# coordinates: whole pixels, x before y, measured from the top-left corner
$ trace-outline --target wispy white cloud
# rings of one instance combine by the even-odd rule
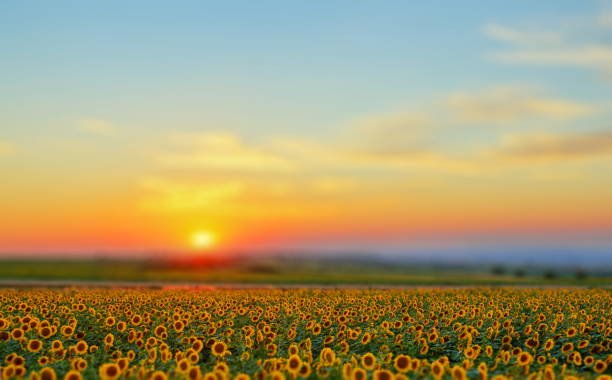
[[[143,179],[142,185],[147,192],[147,197],[143,202],[143,206],[150,209],[165,211],[172,211],[199,210],[204,208],[215,207],[233,200],[241,194],[244,189],[244,184],[238,181],[200,182],[192,183],[182,182],[165,178],[155,177]]]
[[[94,135],[99,136],[112,136],[118,133],[119,129],[116,125],[108,121],[97,119],[80,119],[77,124],[77,129],[83,132]]]
[[[596,158],[604,156],[608,156],[612,157],[612,129],[604,129],[604,130],[576,133],[555,134],[551,133],[530,134],[526,135],[512,136],[505,138],[501,146],[497,148],[493,151],[494,155],[502,159],[508,159],[516,161],[564,161],[581,159]]]
[[[598,70],[608,74],[612,69],[612,45],[609,41],[609,29],[612,25],[612,12],[604,10],[596,14],[591,15],[570,23],[553,25],[540,29],[531,29],[513,28],[492,24],[485,26],[484,32],[488,37],[507,44],[507,48],[489,55],[495,61],[506,63],[553,66],[572,66]]]
[[[452,110],[462,121],[470,123],[474,122],[481,123],[508,123],[533,118],[543,118],[559,120],[567,120],[589,115],[595,111],[594,107],[574,101],[545,96],[527,86],[507,86],[493,88],[477,93],[459,93],[450,97],[449,104]]]
[[[604,44],[584,44],[586,45],[570,46],[570,45],[552,48],[548,47],[500,52],[492,56],[497,60],[509,63],[514,63],[540,65],[552,65],[579,66],[607,70],[612,67],[612,45]]]
[[[179,135],[173,137],[174,144],[170,152],[165,152],[158,157],[159,162],[168,167],[196,170],[247,171],[282,171],[291,170],[295,167],[290,160],[256,144],[248,144],[241,140],[237,135],[225,132],[204,132]]]
[[[354,121],[345,132],[344,139],[348,145],[348,149],[354,153],[376,153],[404,155],[422,151],[424,137],[435,129],[437,123],[424,113],[410,112],[399,112],[394,113],[375,115]]]
[[[598,22],[601,27],[606,28],[612,28],[612,10],[608,9],[606,9],[601,12],[598,17]]]
[[[458,93],[441,98],[417,112],[405,111],[386,113],[354,119],[318,138],[299,136],[269,136],[251,139],[236,133],[208,131],[193,133],[176,133],[168,138],[166,146],[157,155],[158,170],[156,180],[145,180],[145,186],[151,194],[146,202],[150,207],[165,210],[205,209],[211,205],[222,204],[224,210],[234,207],[249,208],[245,198],[253,197],[272,201],[293,196],[329,197],[357,191],[372,178],[405,174],[409,169],[414,173],[449,173],[465,175],[490,175],[540,159],[535,152],[538,148],[533,141],[526,137],[516,141],[505,141],[500,145],[465,145],[449,149],[444,142],[446,134],[481,123],[485,125],[503,124],[504,131],[512,130],[510,126],[520,124],[533,125],[524,121],[547,119],[559,122],[589,115],[598,111],[597,107],[570,100],[545,95],[542,90],[532,85],[494,87],[478,91]]]
[[[520,30],[497,24],[487,24],[483,29],[486,35],[496,40],[519,45],[550,44],[557,44],[561,42],[563,37],[560,32],[528,30]]]

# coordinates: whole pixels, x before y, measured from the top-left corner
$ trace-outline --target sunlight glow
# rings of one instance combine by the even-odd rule
[[[192,247],[200,249],[204,249],[212,247],[215,243],[216,240],[214,235],[208,231],[198,231],[193,234],[192,239]]]

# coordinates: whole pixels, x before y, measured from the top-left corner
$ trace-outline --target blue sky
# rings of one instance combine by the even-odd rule
[[[605,239],[612,227],[612,180],[606,175],[612,168],[611,92],[612,88],[612,3],[604,1],[431,1],[157,2],[7,1],[0,3],[0,97],[0,170],[7,179],[0,205],[17,215],[11,222],[0,223],[0,236],[8,249],[52,247],[113,248],[179,246],[189,231],[205,228],[226,237],[227,246],[268,242],[298,246],[316,240],[336,247],[365,234],[373,246],[444,236],[450,239],[507,236],[529,242],[535,234],[552,243],[560,234],[582,245],[585,234]],[[287,227],[273,233],[276,224]],[[56,226],[70,221],[63,231]],[[148,224],[134,228],[143,219]]]
[[[61,121],[77,113],[145,123],[150,127],[166,128],[168,122],[181,122],[196,129],[204,116],[252,134],[255,127],[265,126],[265,132],[324,128],[362,114],[381,112],[436,97],[441,93],[476,89],[500,83],[535,82],[553,92],[580,98],[599,99],[609,93],[609,86],[599,84],[592,72],[579,69],[533,67],[493,64],[485,57],[503,45],[486,37],[482,28],[491,23],[520,28],[563,23],[600,12],[602,2],[553,1],[549,2],[337,2],[179,2],[171,6],[165,2],[56,2],[46,4],[14,1],[3,3],[1,37],[3,53],[4,113],[21,121],[20,104],[35,102],[46,119]],[[30,115],[24,124],[38,124],[37,115]]]

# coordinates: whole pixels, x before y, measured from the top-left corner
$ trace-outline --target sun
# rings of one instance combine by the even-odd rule
[[[191,243],[194,248],[202,249],[206,249],[212,247],[215,243],[215,237],[213,233],[209,231],[198,231],[192,234]]]

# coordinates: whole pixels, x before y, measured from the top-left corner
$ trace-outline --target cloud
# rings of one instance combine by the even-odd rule
[[[492,24],[485,26],[484,33],[488,37],[508,44],[508,49],[490,54],[491,58],[496,61],[505,63],[550,66],[572,66],[593,69],[606,73],[612,71],[612,44],[605,42],[609,40],[609,29],[612,25],[612,13],[608,11],[603,11],[598,14],[575,20],[571,23],[559,23],[549,27],[547,31],[521,30]]]
[[[339,191],[350,187],[346,181],[324,181],[321,177],[345,178],[360,173],[375,173],[388,174],[408,169],[419,169],[471,174],[491,169],[481,163],[483,149],[453,142],[453,137],[464,133],[462,129],[477,123],[489,125],[546,119],[564,121],[592,114],[599,110],[589,105],[541,94],[538,88],[524,85],[495,87],[477,92],[453,94],[422,108],[420,112],[406,111],[379,114],[350,121],[318,138],[309,138],[301,136],[271,136],[249,139],[236,133],[207,131],[196,133],[177,133],[168,138],[168,143],[156,157],[159,168],[167,175],[204,175],[208,178],[223,179],[239,178],[249,183],[263,178],[276,183],[292,183],[297,178],[310,189],[321,193]]]
[[[530,88],[516,87],[498,87],[479,93],[465,94],[457,94],[450,97],[449,102],[452,111],[457,114],[461,121],[472,123],[507,123],[532,118],[545,118],[559,120],[572,119],[594,113],[593,107],[576,102],[539,95]]]
[[[294,169],[293,163],[284,157],[274,153],[263,147],[259,147],[255,144],[247,144],[234,134],[221,132],[206,132],[193,134],[184,134],[173,138],[175,147],[172,152],[163,154],[157,158],[159,162],[165,166],[174,168],[231,171],[253,171],[257,172],[274,171],[285,171]]]
[[[15,150],[15,149],[14,145],[8,142],[4,141],[0,141],[0,156],[8,155],[12,154]]]
[[[378,124],[374,118],[352,124],[341,133],[318,140],[301,137],[274,136],[256,141],[247,142],[239,136],[231,133],[210,132],[176,135],[172,139],[173,147],[156,158],[163,167],[190,171],[206,171],[210,174],[227,175],[234,173],[259,175],[266,173],[278,175],[293,175],[299,172],[317,172],[321,170],[362,170],[374,168],[395,167],[408,162],[413,165],[429,154],[416,137],[411,120],[398,116],[394,121],[388,117],[380,119]]]
[[[400,112],[397,113],[377,115],[352,121],[335,132],[318,140],[299,137],[276,137],[266,141],[266,148],[290,161],[295,162],[295,166],[306,170],[314,168],[332,168],[346,170],[370,169],[374,167],[395,166],[400,162],[409,159],[415,160],[427,152],[425,137],[435,128],[434,122],[427,119],[424,114]]]
[[[496,24],[488,24],[483,29],[485,34],[491,38],[500,41],[520,45],[529,45],[546,43],[547,44],[559,44],[562,40],[562,33],[546,31],[523,31]]]
[[[344,140],[351,146],[347,148],[352,152],[362,154],[373,154],[400,155],[413,154],[421,151],[422,149],[424,135],[434,128],[436,123],[423,114],[412,112],[397,112],[399,113],[376,115],[355,121],[350,126],[343,136]]]
[[[501,146],[493,152],[495,156],[505,160],[522,161],[556,161],[571,160],[593,158],[604,156],[612,156],[612,129],[605,129],[603,130],[580,133],[556,134],[535,134],[520,136],[507,137]]]
[[[143,204],[146,208],[167,211],[180,211],[199,210],[205,208],[214,207],[232,200],[239,196],[244,191],[244,185],[240,182],[232,181],[201,183],[184,183],[173,180],[153,177],[142,180],[142,186],[149,192],[149,196],[144,200]]]
[[[116,125],[104,120],[94,119],[83,119],[78,121],[77,126],[79,130],[93,135],[100,136],[112,136],[118,133],[118,129]]]
[[[604,10],[599,14],[598,19],[599,25],[603,28],[612,28],[612,10]]]
[[[493,58],[499,61],[510,63],[556,66],[577,66],[607,70],[612,69],[612,45],[602,44],[589,44],[578,46],[564,46],[557,48],[549,48],[518,50],[494,54]]]

